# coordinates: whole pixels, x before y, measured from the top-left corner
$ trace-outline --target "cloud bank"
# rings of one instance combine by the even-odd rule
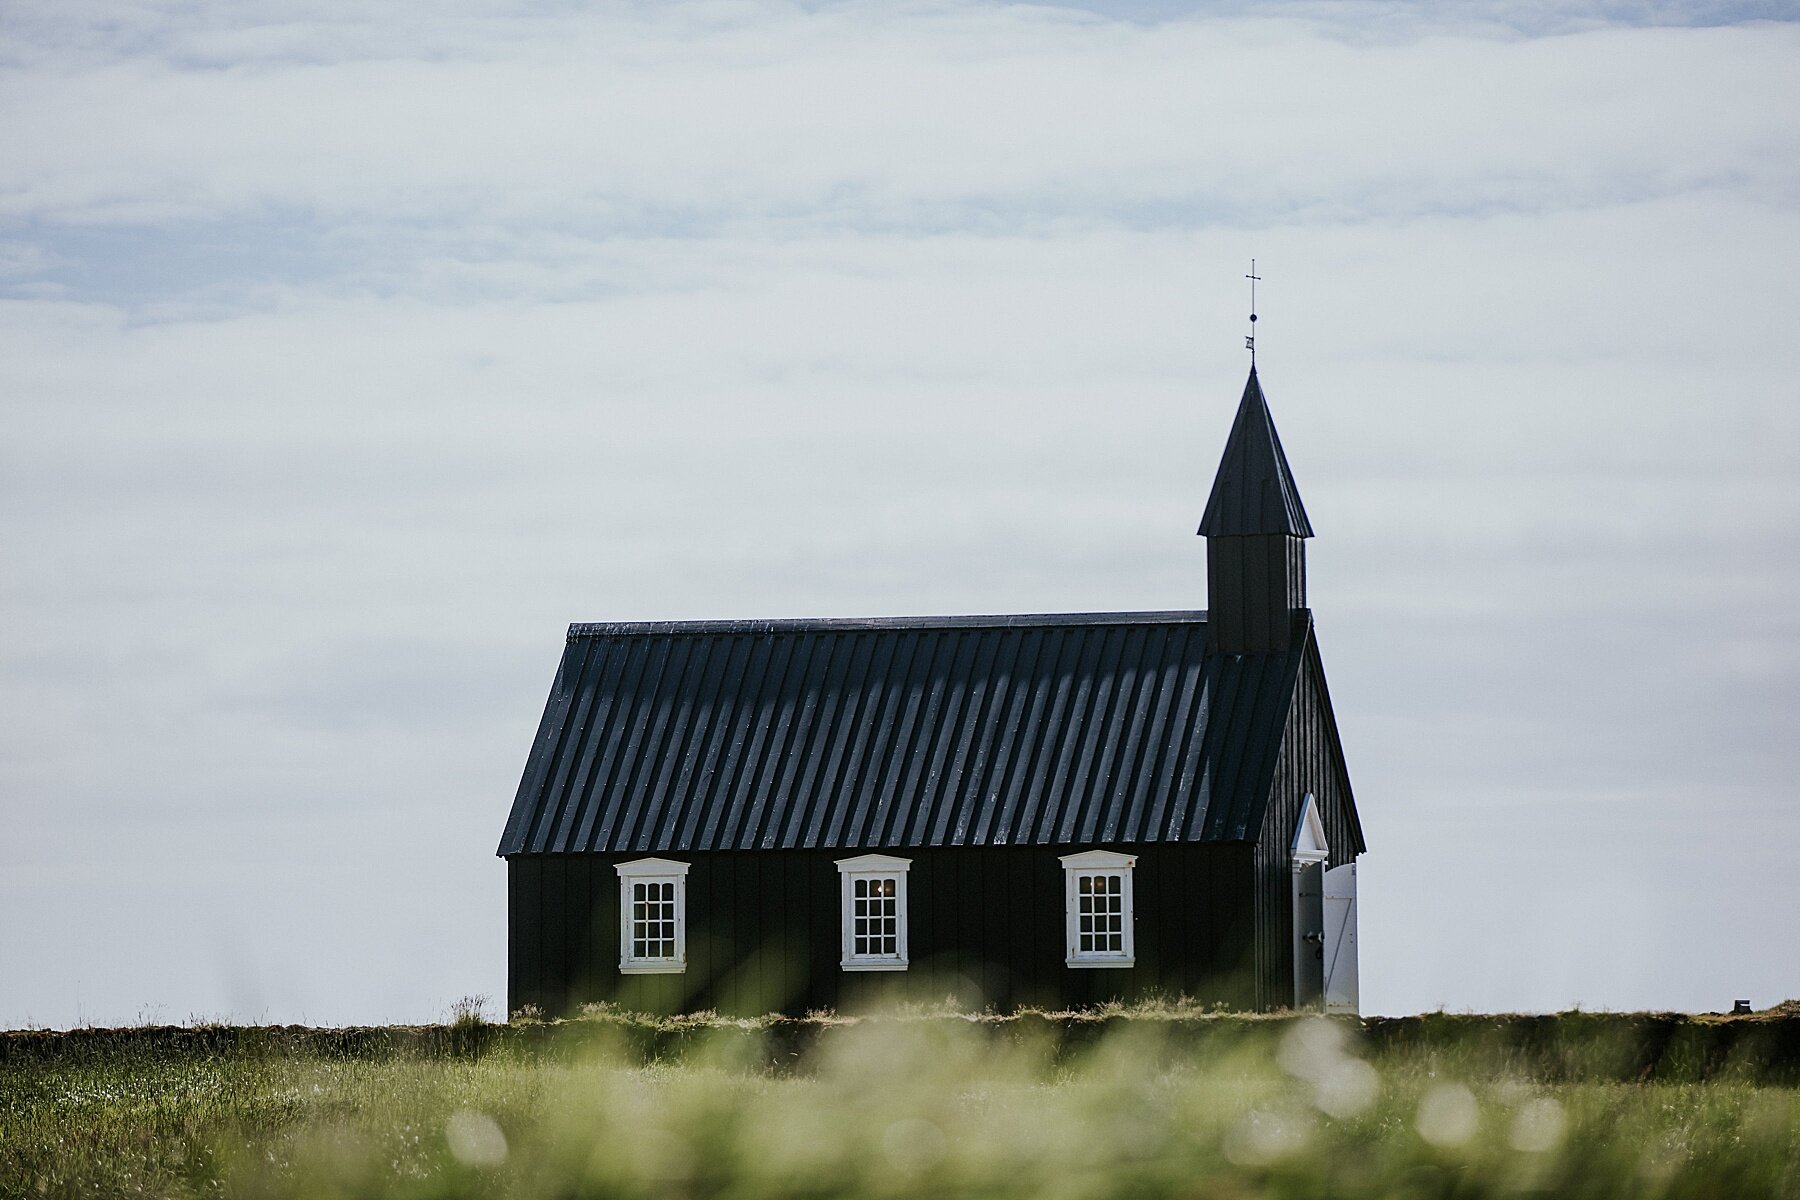
[[[1195,524],[1242,380],[1243,270],[1260,262],[1262,372],[1314,522],[1313,597],[1368,834],[1364,969],[1371,1009],[1704,1006],[1799,993],[1774,915],[1800,906],[1784,849],[1800,831],[1783,791],[1800,763],[1783,725],[1800,697],[1800,417],[1796,417],[1800,28],[1741,5],[1573,12],[1542,6],[1299,5],[1193,13],[1172,6],[463,4],[405,13],[326,3],[51,5],[9,5],[0,76],[0,534],[11,569],[0,590],[0,811],[15,835],[0,852],[0,1024],[200,1013],[323,1020],[417,1019],[503,983],[503,872],[490,857],[568,620],[1200,606],[1205,592]]]

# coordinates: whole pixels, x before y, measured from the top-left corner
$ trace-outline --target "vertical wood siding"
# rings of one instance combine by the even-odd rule
[[[1354,810],[1316,645],[1308,643],[1255,853],[1255,1004],[1261,1010],[1291,1006],[1294,982],[1291,848],[1303,797],[1310,792],[1318,802],[1329,845],[1331,867],[1352,861],[1364,846]]]
[[[509,859],[511,900],[508,1011],[531,1003],[553,1013],[602,999],[650,1012],[711,1008],[739,1014],[858,1007],[892,995],[936,1000],[954,994],[964,1003],[1082,1005],[1154,994],[1181,995],[1241,1008],[1252,1004],[1251,846],[1234,844],[1108,846],[1139,857],[1134,877],[1137,966],[1129,969],[1069,969],[1064,963],[1064,878],[1059,856],[1072,847],[930,848],[902,853],[913,861],[908,880],[911,969],[903,973],[841,971],[839,885],[835,851],[703,852],[678,856],[688,863],[688,970],[683,974],[621,976],[617,970],[619,913],[616,865],[637,855],[560,855]]]
[[[1288,649],[1294,610],[1306,607],[1304,543],[1300,537],[1272,535],[1253,536],[1214,536],[1207,539],[1209,635],[1213,649],[1229,653],[1279,652]]]

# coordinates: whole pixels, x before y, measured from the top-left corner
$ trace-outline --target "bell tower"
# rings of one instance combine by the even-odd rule
[[[1213,650],[1226,653],[1278,652],[1288,650],[1294,610],[1307,607],[1304,541],[1313,534],[1275,429],[1253,364],[1198,531],[1207,541],[1208,630]]]

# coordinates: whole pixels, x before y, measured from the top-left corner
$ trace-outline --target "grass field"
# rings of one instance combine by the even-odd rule
[[[202,1028],[0,1035],[0,1196],[1035,1197],[1800,1197],[1800,1094],[1790,1073],[1795,1017],[1722,1041],[1694,1020],[1570,1015],[1523,1025],[1484,1018],[1426,1018],[1413,1024],[1157,1014],[974,1020],[936,1015],[848,1022],[670,1022],[606,1012],[587,1022],[384,1031],[312,1031]]]

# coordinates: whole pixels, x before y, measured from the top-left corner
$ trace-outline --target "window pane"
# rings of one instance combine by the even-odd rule
[[[1072,953],[1082,956],[1125,957],[1126,901],[1125,893],[1126,873],[1118,871],[1091,871],[1085,873],[1072,871],[1074,885],[1066,919]]]
[[[899,957],[898,937],[899,927],[899,878],[891,875],[847,875],[848,883],[845,890],[848,900],[846,917],[849,955],[854,958],[874,959]]]

